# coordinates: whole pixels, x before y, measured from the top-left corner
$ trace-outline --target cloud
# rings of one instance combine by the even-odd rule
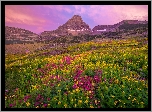
[[[74,9],[75,9],[73,13],[76,14],[86,14],[87,10],[86,12],[87,8],[87,4],[86,6],[80,5],[73,5]]]
[[[66,5],[43,5],[43,7],[45,7],[49,8],[53,10],[60,11],[58,12],[66,11],[68,13],[72,13],[73,12],[72,9],[71,9]]]
[[[29,11],[25,10],[24,11],[19,7],[15,7],[15,8],[11,6],[12,7],[6,6],[5,13],[5,22],[11,22],[23,24],[34,25],[39,26],[37,25],[41,25],[47,22],[46,21],[46,20],[40,17],[34,15],[34,13],[28,12],[30,13],[26,13]]]
[[[96,24],[105,24],[103,23],[109,24],[107,23],[111,24],[114,24],[120,21],[127,19],[129,20],[130,19],[144,20],[146,19],[147,21],[148,17],[148,6],[140,5],[105,5],[101,6],[95,5],[91,5],[93,6],[89,6],[91,7],[87,9],[88,13],[87,11],[89,17],[93,19]]]
[[[85,22],[93,27],[96,25],[110,24],[114,24],[123,20],[127,19],[146,20],[148,19],[148,6],[146,5],[6,5],[5,8],[5,23],[8,25],[12,25],[25,27],[30,29],[30,28],[34,29],[33,31],[39,32],[42,30],[53,30],[57,28],[58,26],[63,24],[75,14],[77,14],[81,16]]]

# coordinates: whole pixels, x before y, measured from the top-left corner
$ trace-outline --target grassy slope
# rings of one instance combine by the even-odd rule
[[[96,42],[98,43],[91,42],[83,43],[70,46],[66,49],[68,53],[61,54],[53,56],[49,54],[43,55],[42,51],[37,52],[32,54],[20,55],[6,55],[5,89],[10,91],[6,93],[6,106],[9,107],[9,104],[13,104],[15,100],[17,102],[22,99],[27,95],[33,95],[28,101],[16,104],[16,107],[28,107],[27,102],[29,102],[31,107],[37,107],[33,106],[38,92],[44,97],[44,101],[41,101],[42,104],[38,107],[44,107],[43,103],[44,104],[48,104],[48,107],[90,107],[100,107],[104,108],[113,107],[148,107],[148,89],[147,85],[148,71],[148,47],[146,43],[145,45],[146,38],[144,39],[136,39],[116,40],[105,42]],[[77,82],[72,78],[76,75],[75,71],[77,66],[81,66],[77,68],[82,69],[83,73],[82,76],[86,76],[85,75],[93,77],[96,69],[102,70],[102,75],[101,82],[96,85],[92,91],[96,92],[92,98],[87,99],[90,94],[89,91],[85,91],[81,88],[77,89],[73,89],[72,86]],[[62,61],[65,56],[71,57],[70,64],[67,64],[66,61]],[[62,77],[62,81],[57,81],[56,76]],[[97,105],[94,103],[89,103],[96,101],[101,102]],[[85,105],[81,104],[81,100],[83,102],[88,101]],[[17,92],[13,92],[16,88],[20,88]],[[69,94],[67,97],[63,92],[68,92]],[[33,58],[29,58],[32,56],[38,55],[36,54],[41,54]],[[54,63],[58,68],[52,67]],[[51,98],[51,100],[47,102],[47,98]],[[58,48],[59,50],[63,50],[63,48]],[[13,95],[13,98],[7,98]],[[69,102],[74,99],[73,103]],[[49,85],[54,84],[54,87]],[[56,106],[56,103],[61,104]],[[51,52],[53,50],[46,50]],[[41,68],[41,71],[37,70]],[[55,78],[48,78],[53,77]]]

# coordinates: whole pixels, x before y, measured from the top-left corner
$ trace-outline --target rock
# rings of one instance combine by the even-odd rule
[[[91,29],[90,29],[88,24],[87,24],[82,20],[81,16],[77,15],[75,15],[64,24],[60,26],[55,30],[51,31],[45,31],[41,33],[41,36],[51,36],[49,37],[54,36],[60,36],[71,35],[75,36],[84,34],[88,34],[91,33]]]

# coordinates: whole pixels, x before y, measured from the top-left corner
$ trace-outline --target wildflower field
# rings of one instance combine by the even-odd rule
[[[8,108],[148,108],[148,49],[147,38],[129,38],[131,39],[115,40],[100,42],[90,42],[80,43],[70,46],[66,48],[58,48],[58,50],[64,50],[68,51],[57,55],[50,55],[49,53],[56,49],[54,48],[36,52],[25,54],[7,54],[5,57],[5,107]]]

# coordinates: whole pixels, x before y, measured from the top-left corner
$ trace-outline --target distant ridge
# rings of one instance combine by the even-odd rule
[[[128,25],[132,26],[130,25],[135,26],[136,25],[138,27],[145,25],[149,24],[148,23],[148,21],[144,21],[132,20],[124,20],[116,24],[112,25],[99,25],[95,26],[92,30],[92,34],[101,34],[103,32],[115,32],[119,31],[124,28],[126,28],[124,27]]]
[[[6,42],[10,41],[14,43],[16,41],[25,41],[32,42],[49,41],[47,42],[56,40],[56,38],[60,37],[64,37],[63,41],[64,40],[67,40],[67,37],[76,36],[89,35],[101,35],[104,37],[112,37],[118,35],[119,32],[119,37],[123,36],[121,35],[127,35],[123,32],[126,32],[126,30],[130,30],[129,32],[132,32],[132,34],[136,34],[138,28],[146,28],[142,30],[143,34],[146,35],[148,34],[148,21],[129,20],[123,20],[120,22],[113,25],[99,25],[95,26],[91,31],[91,29],[88,24],[86,24],[83,20],[81,16],[77,15],[73,15],[69,20],[62,25],[59,26],[56,30],[48,31],[44,31],[38,34],[32,32],[28,30],[13,27],[5,26],[5,38]],[[111,35],[112,34],[105,34],[110,32],[115,32]],[[85,39],[86,41],[88,36],[85,36]],[[80,40],[83,40],[81,37]],[[130,31],[132,30],[136,30],[134,31]],[[110,35],[112,36],[107,36]]]
[[[39,39],[39,35],[35,33],[34,33],[31,31],[19,28],[13,27],[5,26],[5,36],[6,44],[9,43],[17,43],[22,41],[31,42],[38,41]]]

